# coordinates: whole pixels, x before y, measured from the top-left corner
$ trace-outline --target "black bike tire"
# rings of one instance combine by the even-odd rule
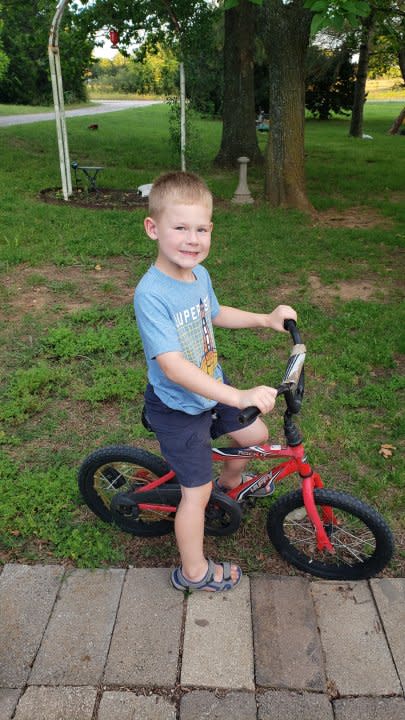
[[[104,521],[111,524],[115,522],[110,508],[102,499],[95,486],[95,473],[104,466],[115,462],[132,463],[151,472],[157,477],[169,472],[169,467],[164,459],[145,450],[128,446],[107,446],[90,454],[83,462],[79,470],[78,479],[78,486],[84,501],[94,514]],[[132,519],[126,522],[124,517],[119,522],[120,529],[133,535],[148,536],[161,536],[173,530],[173,520],[160,520],[143,527],[141,525],[137,528]]]
[[[392,556],[394,547],[393,536],[386,522],[378,512],[363,502],[346,493],[323,488],[314,490],[315,502],[319,505],[325,505],[348,512],[363,522],[373,534],[375,542],[375,548],[373,554],[364,562],[360,562],[353,565],[325,563],[315,560],[297,549],[286,535],[283,524],[286,516],[294,510],[304,506],[303,498],[301,489],[287,494],[278,499],[269,510],[267,521],[267,532],[272,543],[281,556],[290,564],[302,571],[323,579],[336,580],[356,580],[370,578],[379,573],[389,562]]]

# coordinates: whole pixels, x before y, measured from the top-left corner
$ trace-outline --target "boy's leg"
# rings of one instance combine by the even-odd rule
[[[264,422],[259,417],[252,424],[245,428],[227,433],[232,438],[234,447],[247,447],[253,445],[260,445],[267,441],[268,437],[268,430]],[[231,489],[239,485],[241,481],[241,476],[249,461],[247,460],[231,460],[223,464],[222,471],[218,480],[220,486],[226,489]]]
[[[203,550],[205,511],[213,485],[209,482],[201,486],[190,488],[182,486],[182,498],[177,510],[175,518],[175,533],[181,559],[182,573],[189,581],[198,582],[206,575],[208,564]],[[214,579],[219,582],[223,579],[223,568],[216,564]],[[231,565],[231,577],[233,582],[237,582],[239,577],[239,570],[237,566]]]

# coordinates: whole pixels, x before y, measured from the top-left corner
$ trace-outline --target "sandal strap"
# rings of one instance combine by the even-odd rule
[[[208,589],[213,591],[217,591],[233,589],[239,583],[243,573],[239,567],[239,578],[234,582],[231,576],[231,562],[222,562],[216,563],[223,568],[223,577],[220,581],[215,580],[215,562],[211,559],[207,559],[208,565],[206,575],[199,581],[195,582],[187,579],[184,575],[180,566],[173,571],[171,577],[173,586],[177,589],[189,590]]]

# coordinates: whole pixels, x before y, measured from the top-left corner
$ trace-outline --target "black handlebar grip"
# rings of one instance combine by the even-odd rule
[[[254,406],[250,406],[241,411],[239,417],[239,421],[241,425],[246,425],[255,419],[260,415],[260,410]]]
[[[295,321],[292,319],[286,319],[284,322],[284,328],[288,331],[289,331],[293,340],[294,344],[299,344],[302,342],[300,334]]]

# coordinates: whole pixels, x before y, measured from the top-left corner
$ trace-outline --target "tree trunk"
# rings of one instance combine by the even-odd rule
[[[399,133],[403,124],[405,121],[405,106],[401,111],[391,127],[388,134],[394,135]],[[402,78],[405,83],[405,47],[403,48],[401,47],[398,52],[398,61],[401,72]]]
[[[257,140],[255,118],[254,81],[253,73],[254,65],[254,46],[255,24],[257,9],[255,5],[247,0],[241,0],[237,6],[225,12],[224,61],[223,128],[221,146],[214,163],[222,167],[237,166],[237,157],[248,156],[252,164],[264,161]]]
[[[389,131],[389,134],[393,135],[398,134],[401,129],[402,125],[405,121],[405,107],[404,107],[394,122]]]
[[[403,80],[405,84],[405,47],[401,47],[398,52],[398,62]]]
[[[354,94],[351,121],[349,135],[355,137],[362,137],[363,133],[363,122],[364,106],[366,99],[366,85],[368,73],[369,60],[373,39],[375,29],[374,25],[375,21],[375,16],[372,10],[368,17],[362,20],[363,31],[362,30],[358,64]]]
[[[264,13],[266,28],[266,42],[269,64],[270,77],[269,82],[269,134],[266,158],[265,185],[265,196],[271,206],[294,208],[306,211],[314,211],[306,195],[305,183],[304,152],[305,75],[305,61],[309,38],[311,15],[303,6],[303,0],[293,0],[288,4],[284,4],[282,0],[265,0]]]

